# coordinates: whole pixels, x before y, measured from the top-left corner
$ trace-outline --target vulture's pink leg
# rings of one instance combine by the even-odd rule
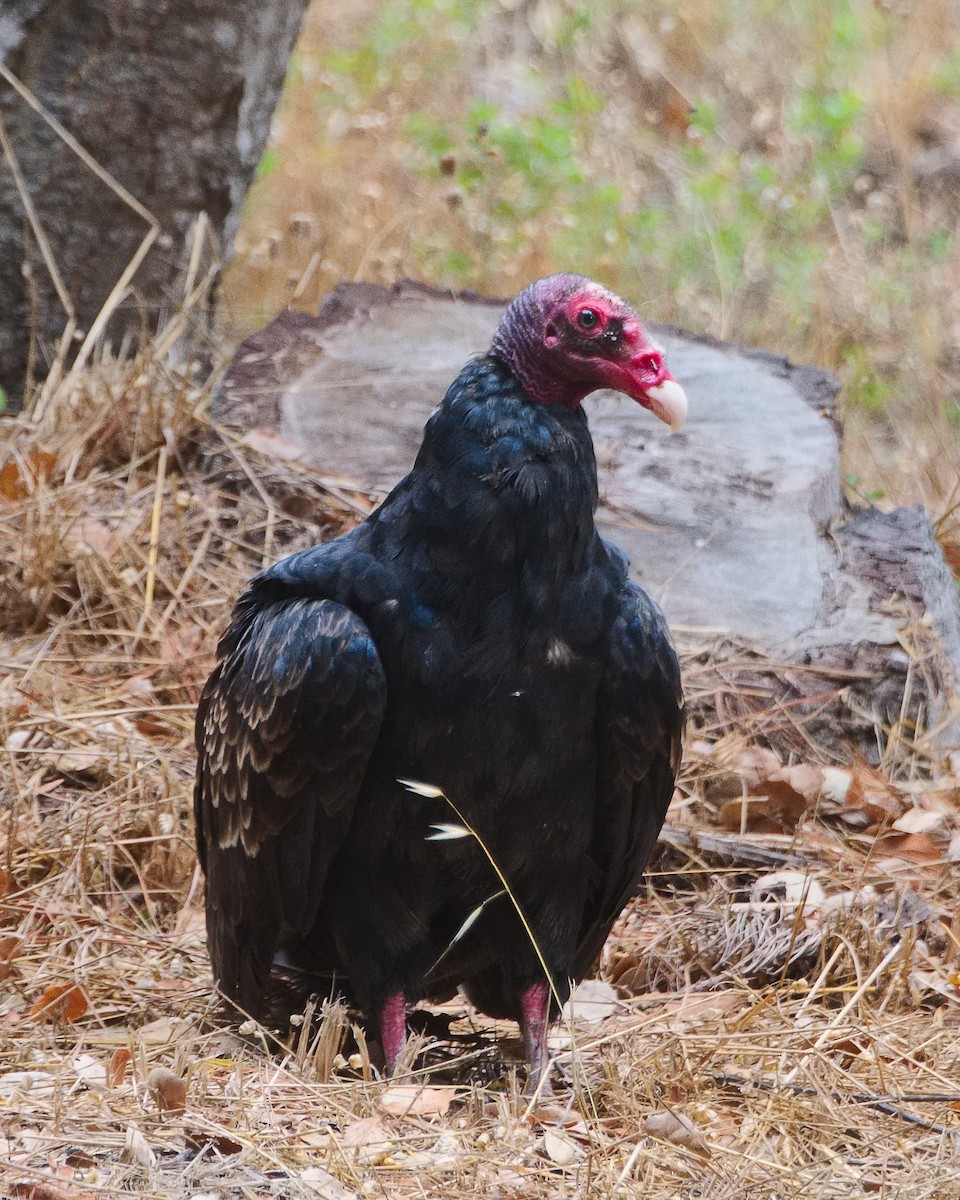
[[[405,995],[401,989],[387,997],[379,1011],[378,1020],[381,1041],[385,1062],[385,1071],[388,1076],[393,1074],[406,1041],[407,1033]]]
[[[538,1091],[540,1095],[552,1095],[549,1077],[550,1064],[548,1054],[547,1039],[549,1006],[551,996],[548,984],[544,981],[530,986],[521,994],[521,1028],[523,1036],[525,1054],[529,1073],[525,1091],[530,1095]]]

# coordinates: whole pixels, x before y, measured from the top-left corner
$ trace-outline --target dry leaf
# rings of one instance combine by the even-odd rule
[[[569,1134],[590,1139],[590,1133],[581,1116],[576,1110],[564,1105],[554,1102],[547,1102],[538,1104],[529,1115],[530,1122],[542,1126],[550,1126],[560,1128]]]
[[[758,878],[750,889],[751,900],[758,902],[771,899],[786,905],[793,906],[803,904],[804,908],[817,908],[822,907],[826,898],[822,887],[808,872],[785,869],[780,871],[772,872]]]
[[[97,1159],[92,1155],[77,1147],[73,1147],[67,1150],[64,1159],[66,1166],[79,1170],[90,1170],[97,1167]]]
[[[418,1085],[396,1085],[387,1088],[382,1094],[379,1100],[379,1107],[387,1114],[393,1116],[434,1116],[444,1114],[448,1111],[458,1089],[450,1087],[430,1087]]]
[[[620,1010],[622,1006],[615,989],[605,981],[597,979],[590,979],[582,982],[575,987],[563,1009],[562,1019],[566,1022],[589,1025],[599,1023]]]
[[[36,1021],[48,1019],[61,1023],[75,1022],[89,1010],[89,999],[81,985],[76,984],[49,985],[34,1002],[28,1013],[31,1020]]]
[[[127,1129],[124,1148],[120,1156],[122,1162],[149,1168],[156,1165],[156,1157],[143,1134],[136,1125],[131,1124]]]
[[[931,865],[943,862],[943,849],[930,839],[926,834],[900,833],[891,832],[879,836],[874,842],[876,857],[891,856],[920,865]]]
[[[165,1067],[156,1067],[149,1073],[146,1083],[160,1110],[175,1116],[182,1114],[186,1106],[187,1086],[186,1080],[178,1076]]]
[[[49,1096],[54,1093],[56,1085],[56,1075],[50,1072],[38,1070],[32,1071],[31,1070],[8,1072],[0,1075],[0,1098],[9,1099],[21,1096],[27,1093],[37,1097]]]
[[[821,794],[823,783],[823,770],[817,766],[802,763],[783,768],[771,775],[765,786],[768,792],[773,784],[780,784],[802,798],[808,808],[814,808]]]
[[[671,1142],[702,1155],[710,1155],[703,1134],[691,1119],[677,1109],[662,1111],[647,1117],[644,1123],[645,1131],[650,1135],[659,1139]]]
[[[61,750],[44,757],[45,765],[58,774],[73,779],[90,779],[96,781],[102,775],[105,762],[104,751],[95,747],[79,747]]]
[[[299,1179],[323,1200],[356,1200],[357,1194],[347,1190],[333,1174],[321,1167],[311,1167],[303,1171]]]
[[[763,758],[754,758],[749,775],[743,778],[741,791],[721,805],[719,816],[723,827],[733,830],[744,828],[766,832],[776,832],[793,829],[807,812],[814,808],[820,796],[824,775],[820,768],[805,763],[785,768],[778,764],[763,775],[761,765],[768,766],[773,755],[766,751]]]
[[[925,833],[940,826],[944,823],[944,814],[920,808],[911,808],[895,821],[893,822],[892,829],[903,833],[918,834]]]
[[[259,427],[250,430],[240,439],[240,444],[248,447],[263,455],[283,461],[295,461],[303,457],[304,453],[303,447],[267,428]]]
[[[179,1038],[187,1022],[185,1018],[178,1016],[163,1016],[136,1029],[136,1036],[138,1041],[150,1046],[164,1045]]]
[[[10,1196],[16,1200],[79,1200],[80,1193],[65,1190],[47,1182],[18,1182],[11,1187]]]
[[[771,794],[757,795],[728,801],[721,806],[718,816],[721,827],[733,831],[746,830],[763,833],[779,833],[794,829],[807,810],[807,804],[800,795],[791,789],[778,789]]]
[[[890,781],[879,772],[859,763],[853,770],[826,768],[823,773],[821,814],[837,816],[847,824],[857,828],[866,829],[883,822],[897,819],[905,812],[906,804],[903,797]]]
[[[383,1124],[380,1117],[373,1116],[352,1122],[344,1131],[343,1146],[347,1149],[353,1150],[361,1163],[374,1164],[387,1157],[393,1148],[394,1141],[393,1137]]]
[[[124,1081],[128,1067],[132,1059],[132,1052],[127,1048],[118,1048],[112,1055],[107,1068],[107,1082],[109,1087],[119,1087]]]
[[[89,1087],[99,1089],[105,1087],[107,1082],[107,1066],[90,1054],[81,1054],[74,1059],[73,1066],[79,1079]]]
[[[170,737],[174,732],[169,724],[154,712],[140,714],[134,718],[133,724],[137,732],[147,737]]]
[[[560,1166],[567,1166],[583,1157],[583,1150],[574,1141],[555,1130],[549,1129],[543,1134],[542,1145],[543,1151],[551,1161]]]
[[[242,1144],[226,1134],[188,1128],[184,1132],[184,1142],[186,1147],[198,1154],[208,1147],[212,1147],[221,1157],[229,1157],[239,1153],[243,1149]]]
[[[717,774],[707,780],[705,784],[705,797],[712,803],[719,803],[727,799],[740,797],[757,789],[758,785],[781,768],[780,761],[772,751],[757,746],[739,752],[723,761]]]
[[[960,988],[954,980],[935,971],[919,970],[914,970],[909,973],[909,980],[912,988],[920,1000],[928,997],[932,994],[940,997],[955,1005],[960,1005]]]
[[[45,451],[35,450],[24,456],[20,456],[7,462],[0,471],[0,496],[11,501],[18,501],[33,493],[39,481],[50,479],[56,464],[55,455]]]
[[[12,973],[14,960],[23,943],[23,937],[19,934],[0,935],[0,982],[4,981]],[[2,880],[0,880],[0,897],[4,894],[2,890]]]

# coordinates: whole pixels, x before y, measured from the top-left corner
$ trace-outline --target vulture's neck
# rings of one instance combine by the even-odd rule
[[[531,399],[511,371],[496,359],[485,357],[465,367],[428,423],[422,446],[402,498],[412,536],[415,528],[419,555],[442,578],[468,577],[471,588],[518,588],[548,604],[554,591],[582,569],[596,537],[594,515],[598,498],[595,455],[584,412],[559,405],[545,405]]]

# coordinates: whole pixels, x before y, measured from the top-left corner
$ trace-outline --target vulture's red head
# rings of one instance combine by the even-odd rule
[[[531,397],[543,403],[576,407],[590,392],[607,387],[624,393],[648,408],[675,431],[683,424],[688,409],[685,394],[665,365],[663,353],[651,344],[637,316],[622,299],[586,277],[563,274],[540,279],[520,293],[507,309],[494,336],[490,352],[510,367]]]

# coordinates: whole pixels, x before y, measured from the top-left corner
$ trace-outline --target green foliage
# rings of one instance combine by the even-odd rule
[[[960,44],[950,48],[945,54],[936,68],[931,79],[931,89],[953,100],[960,100]]]
[[[864,346],[851,346],[844,353],[844,379],[848,402],[875,412],[882,411],[891,397],[894,389],[894,382],[891,378],[880,375],[875,366],[870,360]]]
[[[259,179],[267,178],[274,173],[278,165],[278,156],[275,150],[268,148],[263,152],[257,165],[256,172],[256,177]]]

